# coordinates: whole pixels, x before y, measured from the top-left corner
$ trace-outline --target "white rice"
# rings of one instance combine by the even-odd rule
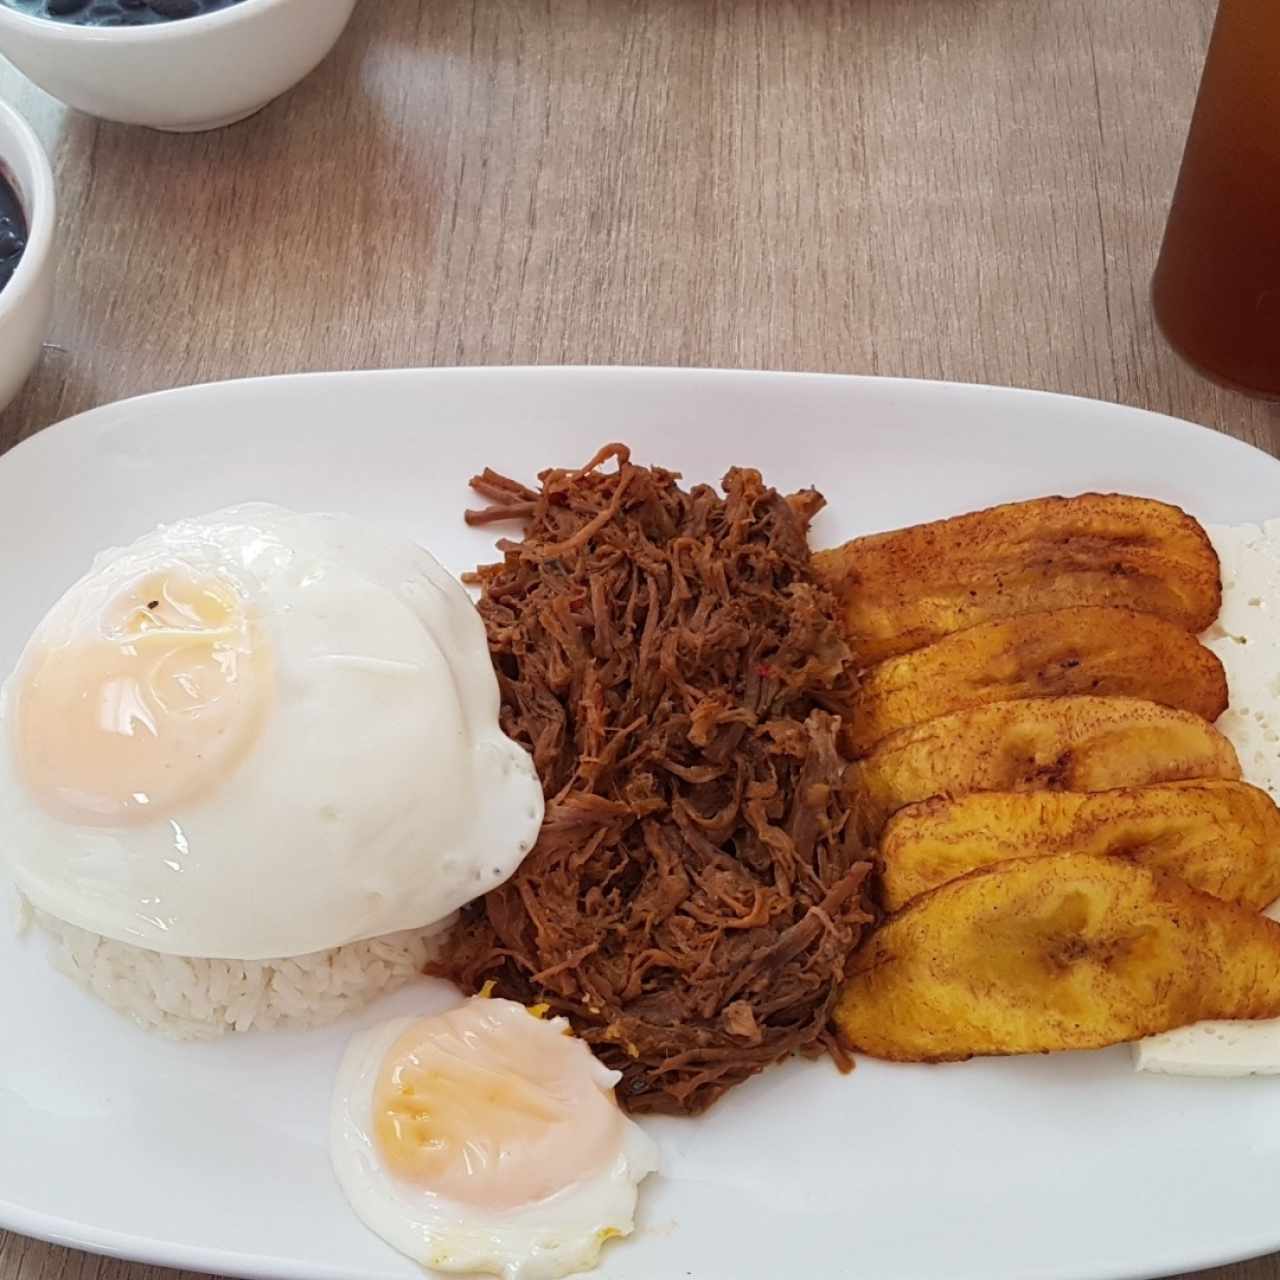
[[[175,1039],[211,1039],[232,1031],[312,1028],[359,1009],[417,976],[437,950],[451,922],[446,921],[426,929],[391,934],[303,956],[260,961],[209,960],[168,955],[122,943],[75,927],[36,909],[20,897],[20,930],[33,923],[48,935],[55,967],[120,1013],[145,1028]]]

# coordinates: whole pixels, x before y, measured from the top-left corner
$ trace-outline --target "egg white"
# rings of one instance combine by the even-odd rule
[[[454,1203],[396,1179],[383,1167],[371,1136],[374,1091],[384,1059],[400,1037],[418,1019],[402,1017],[356,1035],[347,1048],[338,1073],[332,1104],[330,1131],[331,1157],[335,1173],[350,1204],[365,1225],[402,1253],[429,1268],[450,1272],[479,1272],[513,1280],[552,1280],[594,1267],[606,1240],[633,1232],[638,1183],[659,1167],[657,1146],[634,1121],[626,1120],[620,1151],[606,1173],[584,1179],[539,1202],[505,1212],[486,1212]],[[621,1077],[591,1056],[594,1079],[601,1091],[610,1091]],[[559,1017],[545,1021],[549,1031],[563,1035],[569,1024]]]
[[[134,826],[83,826],[60,820],[36,804],[20,777],[11,720],[22,661],[0,695],[0,856],[7,857],[19,889],[40,909],[83,929],[160,952],[196,957],[253,960],[300,955],[434,923],[509,877],[535,840],[543,814],[543,795],[530,758],[498,726],[499,694],[480,619],[463,588],[424,550],[344,516],[302,514],[254,503],[161,528],[129,547],[101,553],[89,574],[69,590],[35,634],[92,624],[101,602],[138,575],[177,564],[230,583],[254,616],[269,651],[275,680],[270,706],[250,754],[211,793]]]

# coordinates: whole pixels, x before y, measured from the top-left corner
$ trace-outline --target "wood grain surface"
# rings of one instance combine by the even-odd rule
[[[869,372],[1039,387],[1139,405],[1196,420],[1280,453],[1280,409],[1216,388],[1181,365],[1154,332],[1147,289],[1212,15],[1212,0],[364,0],[337,51],[305,84],[246,124],[205,136],[167,136],[70,115],[1,64],[0,95],[31,117],[55,157],[61,205],[58,304],[41,368],[0,421],[0,451],[53,421],[108,400],[185,383],[260,373],[433,364],[632,363]],[[172,1280],[176,1273],[97,1259],[0,1233],[0,1280]],[[1280,1280],[1280,1261],[1270,1259],[1205,1273],[1219,1280]]]

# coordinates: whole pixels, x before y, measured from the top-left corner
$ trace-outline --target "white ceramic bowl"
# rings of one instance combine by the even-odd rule
[[[0,53],[50,94],[77,109],[108,120],[184,132],[219,128],[249,116],[302,80],[328,54],[348,22],[357,0],[242,0],[238,4],[197,17],[135,27],[88,27],[31,16],[0,3]]]
[[[55,200],[53,176],[45,152],[31,128],[10,108],[0,101],[0,171],[15,190],[28,225],[27,245],[9,284],[0,289],[0,410],[11,401],[37,361],[47,331],[52,304],[55,267],[54,244]]]

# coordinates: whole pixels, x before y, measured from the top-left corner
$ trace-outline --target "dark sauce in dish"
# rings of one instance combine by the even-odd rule
[[[20,261],[27,242],[27,224],[21,207],[13,188],[0,170],[0,291],[9,282]]]
[[[233,6],[243,0],[0,0],[9,7],[32,16],[73,24],[92,26],[138,26],[200,16]]]

